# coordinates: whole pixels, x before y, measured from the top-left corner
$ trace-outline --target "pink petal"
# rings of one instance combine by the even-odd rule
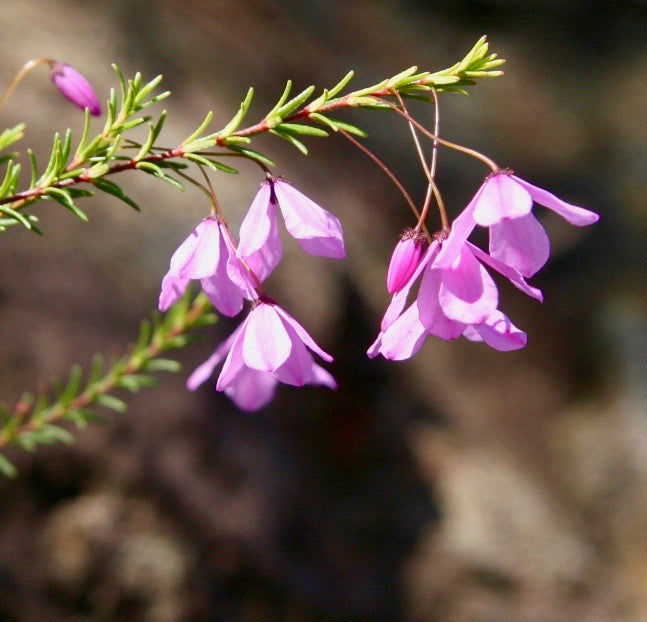
[[[589,210],[573,205],[562,200],[551,193],[528,182],[513,175],[512,179],[526,190],[535,202],[556,212],[570,223],[576,226],[584,226],[592,224],[599,220],[599,215]]]
[[[220,246],[220,233],[218,222],[213,218],[209,217],[202,220],[178,248],[173,255],[170,262],[170,272],[182,278],[195,279],[201,279],[214,273],[218,262]]]
[[[465,244],[459,255],[450,268],[441,270],[441,283],[438,297],[442,311],[448,318],[467,324],[480,322],[487,317],[496,309],[498,302],[498,291],[495,284],[485,268],[481,265]]]
[[[161,312],[167,311],[185,292],[188,286],[190,279],[177,277],[169,272],[165,276],[162,281],[161,290],[158,307]]]
[[[381,336],[381,342],[379,347],[379,351],[386,359],[393,360],[404,360],[409,358],[418,352],[425,340],[427,333],[418,316],[419,312],[416,303],[413,303],[404,313],[397,318]]]
[[[272,304],[262,303],[254,307],[249,314],[243,341],[243,359],[246,366],[262,371],[274,372],[288,359],[293,347],[293,343],[281,318]]]
[[[462,333],[466,324],[448,318],[444,313],[439,301],[439,297],[442,280],[442,270],[428,268],[424,274],[416,302],[420,322],[428,333],[444,339],[457,339]]]
[[[342,228],[339,220],[332,214],[322,208],[283,179],[275,179],[273,183],[273,189],[284,218],[286,227],[289,233],[298,240],[303,250],[312,255],[336,258],[345,258],[345,253]]]
[[[245,368],[245,364],[243,358],[243,341],[249,317],[249,315],[245,319],[232,334],[228,340],[230,347],[216,384],[216,390],[223,391],[228,387],[234,385],[238,378]]]
[[[517,288],[529,296],[543,302],[543,295],[541,290],[531,286],[527,283],[519,271],[492,257],[471,243],[467,242],[466,244],[475,256],[482,262],[486,264],[507,278]]]
[[[258,410],[268,404],[274,396],[278,380],[270,373],[248,368],[244,368],[237,377],[235,383],[230,385],[224,389],[224,393],[234,402],[239,409],[249,412]]]
[[[276,212],[276,206],[272,201],[272,189],[270,181],[265,181],[260,187],[241,225],[237,252],[237,256],[245,260],[261,282],[264,281],[278,264],[282,256],[282,247],[278,227]]]
[[[243,304],[243,296],[238,286],[229,280],[225,267],[221,272],[207,278],[201,280],[201,285],[202,289],[210,301],[219,312],[225,316],[232,317],[236,315],[242,310]]]
[[[309,384],[325,386],[331,389],[337,389],[338,385],[333,376],[326,370],[324,368],[313,362],[310,379],[308,383]]]
[[[237,335],[238,329],[229,336],[227,340],[220,344],[212,355],[193,372],[187,381],[187,388],[192,391],[196,389],[208,379],[212,375],[215,368],[228,354]]]
[[[488,226],[498,222],[504,218],[518,218],[529,213],[532,207],[532,200],[528,191],[517,183],[509,173],[499,172],[488,177],[483,185],[483,191],[474,209],[474,219],[479,225]]]
[[[217,266],[214,273],[208,277],[201,279],[202,288],[209,299],[218,311],[227,316],[232,317],[241,311],[243,304],[243,295],[246,291],[241,289],[238,283],[233,282],[230,278],[230,263],[232,259],[229,248],[223,235],[221,229],[220,250]]]
[[[314,340],[302,326],[288,313],[276,304],[274,308],[284,321],[288,325],[292,327],[302,342],[312,351],[325,361],[329,362],[333,362],[333,357],[321,349]]]
[[[508,317],[497,309],[485,322],[467,327],[464,334],[467,339],[474,341],[483,341],[488,345],[493,348],[500,351],[510,351],[519,349],[523,347],[527,344],[527,334],[514,326]]]
[[[486,186],[482,185],[470,202],[461,213],[453,222],[448,237],[441,243],[441,247],[434,261],[434,268],[445,268],[450,266],[459,254],[462,248],[464,243],[472,232],[476,225],[474,218],[474,211]]]
[[[525,216],[513,219],[505,219],[491,226],[489,230],[489,250],[491,256],[516,269],[525,277],[530,277],[545,265],[549,257],[550,249],[550,241],[542,225],[530,212]]]
[[[276,378],[283,383],[295,386],[302,386],[306,384],[310,381],[312,375],[313,357],[291,327],[286,324],[286,329],[290,335],[292,342],[292,348],[290,354],[286,360],[275,372]]]

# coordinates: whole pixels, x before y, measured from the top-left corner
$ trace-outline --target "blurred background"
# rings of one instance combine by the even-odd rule
[[[577,230],[540,207],[537,211],[552,237],[553,259],[533,281],[546,295],[542,306],[501,282],[502,307],[529,335],[528,347],[506,354],[463,340],[449,343],[430,337],[417,357],[399,364],[365,358],[388,300],[383,280],[391,248],[411,218],[398,192],[365,156],[340,139],[310,140],[308,158],[270,136],[257,143],[295,185],[343,221],[349,256],[344,263],[305,257],[293,242],[267,288],[334,356],[339,390],[280,388],[272,405],[255,414],[240,413],[207,382],[195,395],[184,390],[185,377],[237,324],[228,320],[202,332],[200,341],[179,354],[184,371],[165,377],[160,388],[129,397],[129,411],[76,434],[76,444],[8,454],[21,470],[17,480],[0,482],[0,619],[22,621],[213,621],[636,622],[647,619],[647,422],[645,249],[647,182],[647,3],[498,0],[385,2],[131,0],[104,2],[13,0],[3,3],[0,78],[5,85],[27,59],[49,55],[73,65],[87,76],[104,102],[115,79],[109,63],[151,78],[161,72],[172,92],[164,144],[177,145],[212,108],[219,128],[232,116],[249,85],[258,93],[250,124],[270,108],[290,77],[297,88],[331,86],[352,68],[357,89],[414,65],[434,71],[457,62],[483,33],[506,63],[504,77],[476,84],[468,96],[441,97],[441,134],[482,151],[520,176],[602,216],[597,226]],[[8,403],[66,373],[75,361],[87,367],[94,351],[117,356],[135,338],[140,320],[154,307],[170,255],[208,208],[198,192],[179,193],[160,182],[126,172],[118,180],[143,208],[141,214],[106,196],[87,203],[90,223],[82,223],[57,205],[39,205],[43,239],[17,228],[3,234],[0,249],[0,320],[2,399]],[[57,93],[44,70],[30,73],[3,112],[2,128],[27,121],[26,146],[46,158],[53,131],[81,130],[82,116]],[[345,116],[371,132],[367,142],[420,200],[426,188],[406,126],[384,114],[362,112]],[[454,217],[483,180],[483,166],[442,150],[437,179]],[[251,164],[237,174],[212,179],[235,231],[262,179]]]

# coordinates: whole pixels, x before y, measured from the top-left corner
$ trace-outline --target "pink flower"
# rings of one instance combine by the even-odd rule
[[[392,294],[401,290],[405,285],[415,270],[419,263],[426,245],[426,241],[423,234],[412,229],[409,229],[404,231],[392,254],[387,274],[387,290]]]
[[[527,339],[525,333],[514,326],[507,317],[498,310],[498,289],[485,267],[489,266],[508,278],[512,284],[528,295],[542,301],[541,291],[528,285],[522,275],[515,269],[491,257],[477,247],[465,241],[458,247],[453,242],[453,235],[461,235],[460,221],[455,234],[453,228],[442,249],[438,241],[434,240],[411,277],[402,289],[394,295],[383,319],[380,333],[367,352],[371,359],[381,353],[387,359],[398,360],[408,358],[417,352],[428,334],[445,339],[455,339],[463,335],[474,341],[483,341],[495,349],[512,350],[525,346]],[[402,314],[409,291],[422,273],[422,279],[416,301]],[[446,244],[454,250],[448,267],[438,267],[438,260]]]
[[[312,255],[339,258],[345,257],[345,251],[341,224],[335,216],[322,208],[281,178],[272,178],[263,182],[251,205],[248,213],[241,224],[237,256],[244,259],[262,281],[268,276],[281,259],[282,250],[277,221],[277,207],[281,210],[287,230],[295,238],[306,252]]]
[[[468,205],[452,226],[453,240],[451,245],[445,244],[438,260],[439,267],[446,267],[455,255],[456,250],[469,236],[477,224],[489,228],[489,246],[490,256],[514,268],[526,278],[536,273],[548,260],[550,248],[549,239],[543,227],[531,212],[533,201],[552,210],[574,225],[585,226],[597,222],[599,215],[589,210],[567,203],[549,192],[520,179],[505,169],[489,175]]]
[[[64,96],[74,104],[82,109],[88,108],[91,114],[96,116],[101,114],[101,107],[98,99],[93,89],[83,75],[70,65],[56,61],[50,65],[50,76],[55,85]]]
[[[244,296],[248,293],[244,287],[245,277],[225,236],[223,225],[215,217],[207,217],[200,222],[186,240],[180,245],[171,258],[169,271],[163,279],[158,309],[165,311],[182,296],[191,280],[200,280],[203,290],[216,309],[226,316],[234,316],[242,309]]]
[[[219,346],[211,357],[193,372],[187,383],[189,389],[194,390],[212,374],[215,367],[224,359],[223,367],[217,381],[216,390],[225,392],[242,410],[255,410],[262,407],[272,399],[276,386],[280,382],[295,386],[302,386],[308,384],[322,385],[335,389],[337,384],[331,374],[315,363],[310,350],[328,362],[332,361],[332,357],[321,349],[303,327],[283,309],[270,300],[256,300],[245,320],[224,343]]]

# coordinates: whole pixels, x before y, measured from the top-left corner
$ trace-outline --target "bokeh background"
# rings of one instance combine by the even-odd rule
[[[485,152],[523,177],[603,216],[599,224],[581,231],[539,209],[553,240],[553,260],[533,281],[546,295],[542,306],[502,283],[502,308],[531,336],[527,349],[503,354],[463,341],[449,343],[430,338],[415,359],[396,365],[364,357],[387,301],[383,275],[398,232],[412,221],[396,189],[366,158],[341,139],[311,140],[307,159],[272,137],[258,141],[285,176],[344,222],[349,258],[342,263],[305,257],[293,243],[268,288],[334,355],[339,390],[281,388],[273,405],[253,415],[239,412],[209,384],[193,395],[183,389],[186,376],[236,324],[226,320],[201,333],[202,340],[179,354],[184,371],[165,378],[160,388],[129,397],[129,411],[78,433],[74,446],[51,446],[33,455],[11,451],[21,475],[0,483],[0,619],[22,621],[213,621],[636,622],[647,619],[647,423],[645,251],[647,180],[647,2],[504,1],[323,1],[9,0],[3,3],[0,78],[4,85],[30,57],[52,56],[77,66],[95,85],[103,101],[115,81],[109,62],[118,62],[126,74],[163,75],[173,93],[164,142],[177,145],[213,108],[218,128],[231,117],[249,85],[258,91],[250,123],[271,107],[289,77],[297,87],[332,85],[352,67],[359,88],[413,65],[436,71],[457,61],[483,33],[489,36],[492,50],[508,60],[505,77],[478,84],[467,97],[442,96],[442,134]],[[93,200],[86,225],[56,205],[39,206],[43,239],[16,228],[3,234],[0,249],[0,320],[2,399],[8,403],[66,373],[74,361],[88,366],[94,351],[117,355],[134,339],[140,319],[154,307],[171,252],[207,210],[203,197],[128,172],[119,180],[144,209],[138,214],[109,197]],[[2,124],[29,123],[25,142],[45,158],[53,130],[80,129],[81,116],[56,93],[44,71],[30,74],[2,113]],[[418,200],[425,186],[406,127],[389,115],[361,113],[349,117],[371,132],[367,144],[389,163]],[[455,216],[478,186],[485,171],[471,160],[442,150],[438,181]],[[214,177],[220,199],[236,228],[261,180],[251,165],[235,176]]]

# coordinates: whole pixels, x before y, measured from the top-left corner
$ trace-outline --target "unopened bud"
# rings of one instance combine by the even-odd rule
[[[387,288],[389,293],[393,294],[399,291],[404,287],[411,277],[419,263],[423,252],[426,245],[424,235],[411,229],[404,231],[393,252],[390,263],[387,275]]]
[[[101,114],[101,107],[98,99],[93,89],[83,75],[70,65],[56,61],[51,64],[50,75],[52,80],[61,93],[74,104],[82,109],[88,108],[91,114],[95,116]]]

